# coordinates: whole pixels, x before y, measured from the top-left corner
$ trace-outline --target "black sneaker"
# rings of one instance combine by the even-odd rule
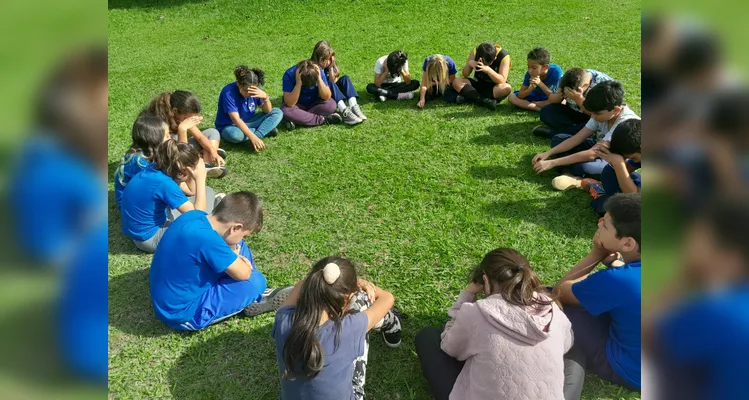
[[[326,124],[339,124],[343,122],[341,115],[337,113],[333,113],[325,117],[324,122]]]
[[[456,104],[462,104],[466,103],[466,99],[461,95],[458,95],[456,98]]]
[[[284,120],[283,123],[284,128],[288,131],[293,131],[296,127],[294,123],[292,121]]]
[[[260,302],[255,302],[246,307],[242,312],[243,315],[247,317],[251,317],[265,313],[278,310],[283,303],[288,297],[295,286],[286,286],[288,287],[276,288],[268,288],[262,293]]]
[[[496,110],[497,101],[493,99],[484,98],[480,100],[479,105],[493,111]]]
[[[218,155],[225,160],[227,159],[228,155],[228,154],[224,149],[218,148],[217,151]]]
[[[382,332],[384,341],[387,346],[391,348],[396,348],[400,346],[402,342],[402,330],[397,330],[397,331],[390,333],[384,331]]]
[[[277,128],[273,128],[270,132],[267,133],[265,137],[274,137],[278,136],[279,132]]]
[[[551,130],[548,126],[544,125],[538,125],[532,130],[532,134],[537,137],[550,138],[551,136]]]

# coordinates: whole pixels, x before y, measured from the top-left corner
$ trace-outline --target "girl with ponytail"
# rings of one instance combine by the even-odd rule
[[[373,329],[381,331],[388,346],[397,347],[400,343],[401,329],[399,320],[390,310],[394,303],[393,295],[358,277],[353,264],[347,259],[334,256],[324,258],[314,264],[308,276],[296,285],[284,304],[277,311],[271,334],[276,341],[276,355],[281,376],[281,398],[287,399],[300,398],[312,400],[323,399],[363,399],[368,345],[367,333]]]
[[[457,301],[448,312],[450,319],[442,330],[431,327],[424,328],[417,335],[415,344],[423,372],[436,399],[496,399],[499,392],[503,397],[522,400],[541,399],[563,400],[564,376],[563,355],[571,348],[573,339],[570,322],[543,286],[526,258],[515,249],[499,248],[489,252],[473,272],[471,281],[460,294]],[[482,299],[476,300],[479,293],[485,294]]]
[[[217,194],[205,184],[206,176],[206,167],[196,148],[188,144],[174,141],[170,139],[160,144],[153,154],[151,163],[141,171],[132,177],[123,191],[121,209],[123,233],[130,238],[140,250],[153,253],[171,221],[181,214],[196,209],[210,212],[217,201],[223,198],[223,194]]]
[[[259,151],[265,148],[262,138],[276,136],[278,132],[277,128],[283,117],[282,111],[277,108],[272,108],[272,104],[267,93],[262,90],[265,74],[261,69],[249,67],[245,65],[238,65],[234,71],[235,81],[224,86],[219,95],[218,106],[215,123],[216,130],[221,133],[221,139],[231,143],[239,143],[249,141],[255,151]]]
[[[177,90],[173,92],[165,92],[158,95],[151,100],[145,110],[161,119],[169,126],[171,137],[181,143],[188,143],[202,153],[202,157],[206,164],[208,177],[222,178],[227,172],[225,165],[226,152],[219,147],[221,134],[215,129],[211,128],[201,131],[197,126],[203,121],[203,117],[199,115],[202,110],[201,103],[194,93],[184,90]],[[188,141],[188,131],[191,136]]]
[[[445,96],[445,100],[452,103],[456,102],[457,94],[451,87],[457,73],[457,68],[455,63],[451,57],[438,54],[434,54],[425,58],[422,69],[423,73],[420,89],[420,98],[417,104],[419,108],[423,109],[426,101],[430,101],[436,97]]]
[[[409,100],[414,98],[413,91],[419,88],[419,80],[411,80],[408,64],[408,56],[403,50],[396,50],[377,59],[374,68],[374,83],[370,83],[367,87],[367,92],[377,97],[382,102],[388,99],[399,100]]]

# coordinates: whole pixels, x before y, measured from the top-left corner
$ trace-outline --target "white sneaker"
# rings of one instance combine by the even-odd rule
[[[414,98],[414,93],[412,92],[407,92],[403,93],[399,93],[397,97],[397,100],[410,100]]]
[[[363,121],[367,119],[366,115],[364,115],[360,108],[358,104],[355,105],[350,107],[353,112],[357,117]]]
[[[344,124],[349,125],[355,125],[361,123],[362,121],[352,110],[351,108],[345,108],[340,114],[343,119]]]
[[[228,171],[226,167],[222,167],[216,166],[213,164],[214,165],[206,166],[206,177],[213,178],[220,178],[224,177],[227,173]]]
[[[554,189],[562,191],[574,188],[580,188],[582,179],[581,178],[569,175],[560,175],[553,179],[551,183]]]

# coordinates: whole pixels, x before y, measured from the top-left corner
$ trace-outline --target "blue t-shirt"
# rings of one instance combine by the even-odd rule
[[[313,104],[320,100],[317,82],[313,87],[302,87],[298,101],[299,104],[308,105]],[[296,84],[296,75],[297,65],[295,65],[288,69],[287,69],[283,76],[282,82],[283,88],[283,92],[292,92]],[[321,69],[322,80],[327,86],[328,84],[327,77]]]
[[[749,284],[744,283],[719,292],[703,294],[686,301],[675,308],[656,325],[658,344],[668,356],[680,364],[691,367],[695,367],[704,372],[703,392],[700,397],[712,399],[733,399],[746,398],[746,380],[749,375],[749,320]]]
[[[132,239],[138,241],[145,241],[154,236],[160,227],[164,225],[167,219],[167,208],[176,209],[189,200],[174,180],[159,170],[154,169],[153,163],[132,178],[125,188],[123,193],[121,209],[123,233]]]
[[[217,113],[215,123],[215,128],[220,132],[225,128],[234,124],[229,115],[230,112],[238,112],[241,120],[247,121],[253,116],[258,108],[263,105],[263,100],[251,97],[246,99],[240,92],[236,81],[226,85],[221,91],[219,96]]]
[[[200,299],[212,285],[216,285],[219,279],[228,276],[224,272],[238,257],[218,232],[213,229],[207,217],[207,213],[201,210],[193,210],[183,214],[172,223],[163,236],[153,257],[150,272],[150,295],[157,317],[169,325],[179,324],[191,320],[200,304]]]
[[[594,316],[608,313],[611,318],[610,334],[606,348],[607,358],[613,370],[620,376],[635,387],[640,387],[641,373],[641,261],[637,260],[620,267],[613,267],[593,273],[585,279],[572,285],[572,292],[586,310]]]
[[[14,231],[20,247],[25,253],[46,265],[59,267],[64,264],[76,249],[81,239],[101,216],[106,219],[107,211],[106,180],[89,161],[74,153],[55,137],[50,134],[41,134],[28,139],[25,144],[18,152],[18,157],[13,166],[14,171],[10,176],[8,199],[14,219]]]
[[[457,74],[457,68],[455,63],[451,57],[442,55],[446,61],[448,68],[448,76],[455,75]],[[426,70],[427,64],[432,57],[431,55],[427,57],[426,57],[423,64],[422,71],[426,73]]]
[[[542,81],[552,92],[556,92],[558,87],[559,82],[563,74],[563,69],[556,64],[550,64],[546,76]],[[548,99],[548,97],[544,91],[537,86],[531,93],[539,101],[543,101]],[[530,74],[526,71],[522,85],[527,87],[530,86]]]
[[[285,400],[308,399],[338,399],[342,400],[355,399],[352,383],[354,371],[354,361],[364,353],[364,343],[368,328],[368,319],[364,311],[352,314],[346,314],[341,321],[341,332],[337,334],[335,324],[329,320],[318,328],[318,334],[324,353],[324,367],[316,377],[311,380],[300,376],[293,380],[281,378],[281,398]],[[277,311],[271,333],[276,342],[276,355],[280,373],[282,377],[286,368],[282,355],[284,345],[290,333],[296,306],[284,306]]]
[[[115,172],[114,177],[114,187],[115,199],[119,208],[121,208],[122,198],[123,193],[126,186],[132,178],[134,176],[149,165],[150,163],[144,156],[142,152],[137,152],[135,153],[126,153],[121,159],[118,168]]]

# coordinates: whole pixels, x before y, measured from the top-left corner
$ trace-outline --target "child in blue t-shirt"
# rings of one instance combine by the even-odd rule
[[[252,254],[243,239],[262,230],[263,214],[259,199],[252,192],[236,192],[226,195],[216,206],[211,214],[198,210],[192,210],[179,217],[165,234],[152,260],[150,271],[150,294],[156,316],[171,328],[179,330],[199,330],[242,312],[248,317],[275,310],[287,298],[293,287],[268,289],[266,279],[256,266]]]
[[[445,101],[454,103],[458,93],[451,89],[451,85],[457,74],[457,68],[455,62],[451,57],[438,54],[433,54],[425,58],[422,68],[422,80],[420,88],[419,99],[417,105],[420,109],[424,108],[426,102],[441,96],[445,96]]]
[[[282,82],[283,86],[283,102],[282,109],[287,129],[292,130],[298,125],[307,126],[319,126],[325,124],[337,124],[342,122],[342,117],[336,112],[336,103],[332,97],[332,92],[329,87],[326,75],[322,72],[319,66],[310,60],[303,60],[285,71]]]
[[[154,252],[170,222],[182,213],[195,209],[209,210],[213,208],[215,200],[223,196],[215,194],[211,188],[209,193],[205,183],[206,175],[205,165],[194,146],[169,140],[160,145],[155,152],[153,162],[131,178],[124,190],[120,207],[123,233],[134,241],[136,247],[147,252]],[[194,195],[192,203],[187,194]]]
[[[544,107],[549,104],[549,96],[553,95],[557,90],[559,82],[563,73],[562,68],[555,64],[550,64],[550,54],[544,47],[537,47],[530,51],[527,57],[528,69],[524,77],[524,80],[520,90],[515,92],[509,96],[508,101],[517,107],[533,111],[539,111]]]
[[[345,124],[350,125],[358,124],[367,119],[358,104],[358,94],[349,76],[345,75],[341,76],[341,72],[336,60],[335,52],[327,41],[324,40],[317,43],[314,48],[311,59],[322,71],[326,76],[329,87],[332,92],[332,96],[337,105],[337,111],[341,116]],[[348,100],[348,106],[345,104]]]
[[[276,136],[278,132],[277,127],[283,118],[283,114],[280,109],[272,107],[268,94],[261,89],[264,84],[264,72],[256,68],[251,69],[245,65],[238,65],[234,71],[236,81],[225,85],[219,95],[218,106],[215,122],[215,127],[221,134],[222,139],[231,143],[239,143],[249,141],[255,151],[259,151],[265,148],[262,138]]]
[[[575,339],[573,347],[565,356],[565,399],[580,399],[586,370],[594,373],[606,380],[626,387],[631,390],[639,390],[641,383],[641,257],[640,253],[641,233],[641,198],[639,193],[620,194],[613,195],[606,203],[606,213],[600,222],[593,240],[595,245],[592,251],[577,264],[560,280],[553,290],[564,306],[564,311],[572,324]],[[620,255],[624,262],[624,266],[611,266]],[[600,263],[607,265],[606,269],[593,272]]]
[[[581,180],[581,189],[588,191],[593,198],[591,205],[595,211],[601,215],[605,214],[604,204],[612,195],[620,192],[627,193],[639,193],[641,189],[641,175],[637,170],[641,168],[641,119],[630,119],[619,124],[613,132],[608,147],[602,146],[597,149],[597,155],[604,161],[608,163],[603,169],[600,182],[589,177]]]
[[[401,343],[401,328],[399,319],[390,311],[394,301],[393,295],[358,277],[355,268],[349,260],[335,256],[324,258],[314,264],[306,278],[297,284],[286,301],[277,312],[271,334],[276,344],[276,353],[281,379],[281,399],[306,399],[310,400],[335,399],[339,400],[363,399],[368,347],[367,333],[373,329],[381,330],[387,346],[396,347]]]
[[[151,163],[156,150],[163,142],[170,139],[168,127],[160,118],[146,113],[141,113],[133,124],[132,133],[132,144],[125,154],[121,159],[118,167],[114,174],[114,187],[115,199],[118,207],[121,207],[123,192],[127,184],[134,176]]]

